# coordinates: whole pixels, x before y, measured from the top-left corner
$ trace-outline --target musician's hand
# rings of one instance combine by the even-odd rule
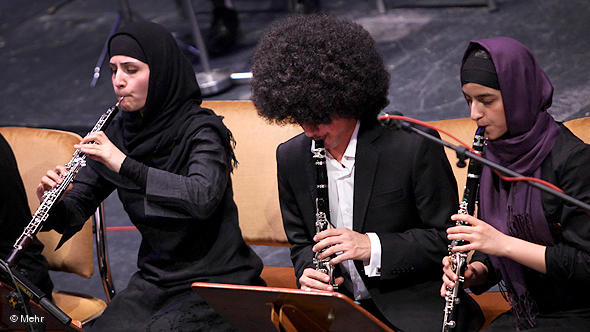
[[[303,273],[299,280],[300,285],[302,290],[309,291],[313,290],[326,291],[333,291],[333,287],[329,283],[330,279],[328,275],[326,274],[311,268],[306,268]],[[341,276],[336,278],[335,278],[334,282],[338,285],[342,284],[345,279]]]
[[[468,288],[472,286],[483,284],[486,280],[488,271],[486,266],[482,263],[478,261],[472,263],[467,265],[464,273],[464,277],[463,288]],[[443,274],[442,279],[443,283],[440,290],[440,295],[445,298],[446,292],[447,287],[452,289],[455,285],[455,283],[458,279],[458,276],[453,272],[451,265],[451,261],[449,256],[445,256],[442,261],[443,265]]]
[[[101,130],[97,132],[91,133],[84,137],[79,144],[74,145],[75,149],[79,149],[92,159],[101,162],[111,170],[118,173],[123,162],[126,157],[127,156],[115,146]],[[96,144],[88,144],[93,141]]]
[[[65,166],[61,165],[57,165],[55,169],[52,170],[48,170],[46,174],[42,177],[40,183],[36,189],[36,194],[40,202],[44,201],[43,200],[43,195],[45,191],[48,191],[56,187],[57,185],[62,183],[62,177],[65,177],[67,174],[67,170]],[[66,190],[66,192],[70,190],[73,186],[71,183]]]
[[[450,217],[453,221],[461,220],[469,225],[456,226],[448,228],[447,231],[449,240],[459,240],[468,241],[468,244],[460,246],[455,246],[452,251],[454,252],[476,250],[491,255],[500,256],[504,256],[503,249],[507,246],[505,242],[509,240],[509,236],[502,233],[485,222],[470,215],[466,214],[456,214]]]
[[[330,265],[335,265],[346,260],[354,260],[369,261],[371,254],[371,243],[368,235],[359,233],[346,228],[331,228],[316,234],[313,239],[317,243],[312,247],[313,252],[317,252],[325,248],[328,248],[317,258],[322,259],[328,257],[339,252],[342,253],[330,260]]]
[[[454,283],[457,279],[456,275],[453,271],[451,265],[451,261],[449,256],[445,256],[442,261],[443,265],[443,272],[442,279],[443,283],[440,290],[440,295],[445,298],[447,288],[451,288],[454,287]]]

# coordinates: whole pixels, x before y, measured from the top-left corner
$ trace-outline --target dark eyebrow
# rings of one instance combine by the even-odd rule
[[[488,93],[483,93],[485,94],[480,94],[475,96],[475,98],[480,98],[491,97],[495,97],[496,95]]]
[[[463,95],[466,97],[476,98],[476,99],[480,98],[491,97],[495,97],[496,95],[489,93],[484,93],[476,95],[472,97],[467,94],[468,93],[463,92]]]
[[[137,65],[137,63],[135,62],[122,62],[121,65]],[[116,65],[115,63],[111,63],[109,62],[110,65]]]

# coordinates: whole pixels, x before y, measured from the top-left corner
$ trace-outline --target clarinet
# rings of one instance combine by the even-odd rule
[[[453,331],[456,326],[456,306],[460,301],[458,294],[464,280],[464,272],[466,267],[468,252],[464,251],[456,252],[451,252],[454,247],[466,244],[466,241],[461,241],[453,240],[448,248],[451,262],[451,267],[458,277],[454,287],[447,287],[445,299],[444,318],[442,328],[443,332]],[[458,214],[466,214],[473,215],[474,212],[482,169],[482,164],[473,159],[469,162],[467,178],[462,201],[460,203]],[[486,128],[479,127],[474,135],[473,149],[482,156],[485,143],[484,133]],[[456,221],[457,226],[467,224],[461,221]]]
[[[332,226],[329,220],[329,206],[328,183],[326,163],[326,152],[324,147],[324,143],[321,139],[316,141],[314,141],[313,156],[316,172],[316,188],[317,196],[315,200],[316,212],[316,221],[315,223],[316,233],[326,230]],[[329,283],[333,288],[335,292],[338,287],[334,280],[334,266],[328,263],[333,256],[320,259],[317,257],[327,249],[326,247],[315,254],[313,261],[316,270],[326,274],[330,277]]]
[[[31,220],[14,244],[11,252],[5,262],[11,267],[16,266],[23,252],[29,245],[45,221],[48,219],[50,210],[53,206],[63,195],[81,168],[86,165],[86,155],[78,149],[73,153],[73,157],[65,166],[67,171],[66,174],[61,176],[62,182],[52,189],[43,193],[42,202],[34,214]],[[103,130],[105,130],[109,123],[119,110],[119,105],[123,98],[122,96],[116,104],[108,109],[100,118],[93,128],[88,134]]]

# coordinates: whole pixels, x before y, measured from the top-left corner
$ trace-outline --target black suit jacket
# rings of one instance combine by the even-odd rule
[[[358,135],[355,162],[353,221],[353,230],[361,233],[374,232],[379,236],[382,247],[381,277],[366,277],[360,261],[355,264],[379,310],[396,328],[406,331],[440,331],[443,317],[444,300],[440,296],[442,265],[441,260],[447,253],[446,228],[453,224],[449,218],[458,208],[456,183],[448,161],[441,146],[410,133],[385,128],[375,123],[361,123]],[[277,161],[280,204],[285,230],[291,245],[291,256],[298,280],[306,267],[312,267],[315,221],[314,199],[315,195],[314,171],[310,149],[311,139],[301,134],[282,144],[277,149]]]

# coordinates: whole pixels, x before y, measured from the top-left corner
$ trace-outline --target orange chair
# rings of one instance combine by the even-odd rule
[[[81,137],[74,133],[56,130],[21,127],[0,127],[0,132],[5,138],[13,150],[26,191],[30,209],[33,214],[39,205],[35,192],[38,183],[47,170],[52,169],[59,164],[64,164],[71,160],[74,150],[73,145],[80,141]],[[90,278],[94,272],[93,255],[93,219],[96,230],[95,238],[97,250],[97,259],[108,303],[115,292],[108,264],[108,260],[104,238],[103,208],[101,204],[93,217],[89,219],[81,230],[69,240],[58,250],[54,250],[61,236],[56,231],[44,232],[39,232],[37,236],[45,246],[43,254],[47,259],[51,270],[73,273],[85,278]],[[78,320],[83,324],[96,318],[102,314],[107,305],[103,300],[87,295],[68,291],[54,290],[52,296],[57,306],[74,320]]]

